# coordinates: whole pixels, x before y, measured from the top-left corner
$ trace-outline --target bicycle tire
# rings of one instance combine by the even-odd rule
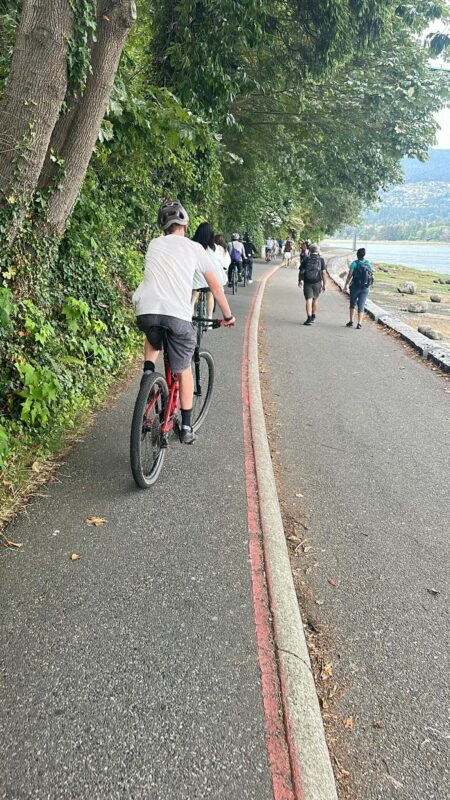
[[[195,362],[193,362],[194,378],[194,392],[192,412],[192,426],[195,433],[203,423],[208,413],[212,398],[214,388],[215,376],[215,363],[212,355],[207,351],[201,351],[199,354],[201,383],[201,395],[197,394],[198,388],[195,367]]]
[[[245,266],[243,270],[243,286],[244,288],[247,284],[247,267]]]
[[[165,455],[166,449],[161,446],[160,427],[165,415],[169,394],[167,383],[164,377],[158,373],[152,373],[143,377],[135,405],[132,420],[130,440],[130,460],[132,475],[139,488],[148,489],[155,483],[161,471]],[[156,386],[160,391],[160,399],[151,429],[144,431],[145,414],[149,404],[151,394],[156,392]],[[151,465],[147,469],[147,462],[148,444],[150,444],[152,452]],[[151,440],[144,449],[146,440],[150,434]]]
[[[237,293],[238,287],[238,272],[237,267],[235,267],[233,272],[232,287],[232,292],[234,296]]]

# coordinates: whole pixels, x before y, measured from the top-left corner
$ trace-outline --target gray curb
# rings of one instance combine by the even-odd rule
[[[368,299],[366,305],[366,311],[370,318],[400,335],[402,339],[410,345],[426,359],[430,360],[444,371],[450,374],[450,350],[444,345],[437,345],[435,341],[431,340],[408,325],[397,317]],[[335,284],[344,292],[345,281],[339,276],[338,272],[349,263],[349,255],[333,256],[327,259],[327,272]]]
[[[287,715],[287,735],[293,746],[302,778],[304,800],[337,800],[337,793],[311,666],[291,570],[269,447],[260,388],[258,348],[258,333],[260,313],[267,277],[261,280],[249,330],[249,386],[252,409],[252,435],[257,473],[259,498],[264,530],[264,545],[278,658],[284,679],[285,695],[283,699]]]

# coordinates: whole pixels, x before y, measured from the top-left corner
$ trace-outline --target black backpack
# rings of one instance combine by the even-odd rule
[[[319,282],[322,278],[321,259],[320,255],[313,253],[315,254],[310,255],[304,263],[302,270],[304,271],[305,283],[311,284]]]
[[[367,261],[363,260],[357,260],[355,269],[353,271],[352,284],[359,288],[369,288],[373,283],[373,272],[369,265]]]

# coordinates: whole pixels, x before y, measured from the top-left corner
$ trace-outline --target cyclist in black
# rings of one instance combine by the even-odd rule
[[[245,233],[243,239],[243,243],[245,251],[245,258],[247,269],[248,279],[248,283],[251,284],[252,282],[253,260],[253,256],[256,255],[257,251],[248,233]]]

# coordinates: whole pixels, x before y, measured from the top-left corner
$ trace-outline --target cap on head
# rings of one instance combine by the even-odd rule
[[[176,224],[187,227],[189,220],[188,214],[182,205],[177,201],[165,201],[161,206],[158,213],[158,225],[164,230],[168,229],[172,224]]]
[[[319,254],[320,250],[319,245],[317,244],[311,244],[309,249],[311,254]]]
[[[239,240],[239,233],[233,233],[232,235],[232,239],[233,241],[238,240]]]

